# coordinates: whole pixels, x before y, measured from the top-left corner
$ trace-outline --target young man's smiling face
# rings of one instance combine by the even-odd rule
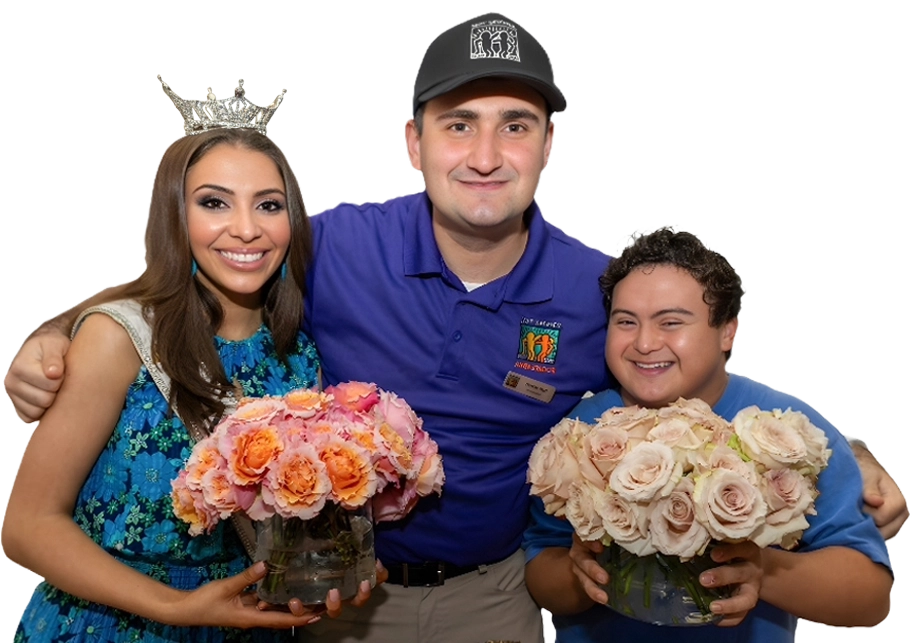
[[[660,407],[681,398],[700,398],[712,406],[720,399],[727,384],[725,352],[731,350],[737,326],[737,318],[716,327],[710,326],[710,307],[703,299],[704,289],[688,272],[672,265],[660,264],[637,266],[614,287],[606,345],[606,360],[609,368],[619,382],[624,403],[650,407]]]
[[[420,129],[412,120],[407,127],[407,141],[412,165],[423,173],[433,209],[435,224],[463,236],[496,237],[514,233],[522,227],[522,215],[532,202],[540,175],[549,158],[552,130],[544,98],[532,88],[516,80],[488,78],[471,82],[428,102],[425,106]]]

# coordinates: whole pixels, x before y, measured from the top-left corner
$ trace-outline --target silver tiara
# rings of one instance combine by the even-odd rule
[[[269,107],[260,107],[245,99],[244,80],[240,80],[232,98],[218,100],[209,87],[206,100],[185,100],[175,94],[159,75],[158,78],[162,85],[163,91],[167,94],[184,118],[186,135],[198,134],[212,129],[225,128],[252,128],[266,135],[266,125],[282,101],[286,92],[284,88]]]

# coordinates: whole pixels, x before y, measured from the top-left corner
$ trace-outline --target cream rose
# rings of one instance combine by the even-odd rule
[[[626,500],[637,502],[648,502],[668,495],[675,487],[682,474],[682,465],[676,462],[672,449],[664,444],[652,442],[642,442],[632,449],[622,461],[615,467],[610,476],[609,483],[610,488]]]
[[[710,540],[710,535],[706,528],[697,521],[692,494],[694,489],[694,484],[691,478],[686,477],[681,479],[670,495],[657,501],[650,515],[649,529],[653,544],[660,553],[677,556],[686,559],[702,554]]]
[[[608,425],[597,425],[581,439],[582,456],[581,461],[581,474],[592,483],[601,486],[614,468],[627,453],[628,433],[614,426]]]
[[[610,493],[605,493],[596,498],[595,509],[601,519],[605,535],[633,554],[641,556],[646,556],[656,551],[652,543],[651,537],[647,529],[647,523],[650,507],[627,501],[618,494]]]
[[[770,470],[800,465],[806,458],[808,453],[804,439],[792,426],[782,421],[780,416],[773,412],[761,411],[755,405],[739,412],[732,421],[732,425],[740,441],[744,453]]]
[[[531,485],[530,493],[542,498],[547,512],[558,516],[563,515],[563,507],[570,495],[570,485],[580,477],[580,466],[570,443],[570,439],[578,420],[564,419],[547,434],[541,438],[535,446],[530,456],[527,478]]]
[[[791,427],[801,436],[804,441],[807,451],[805,463],[816,476],[822,469],[826,467],[832,451],[828,447],[828,439],[825,432],[811,423],[810,419],[801,412],[788,410],[781,413],[780,418],[782,422]]]
[[[697,478],[694,491],[694,501],[697,518],[707,529],[713,538],[721,540],[735,540],[749,538],[754,531],[762,525],[767,509],[766,504],[760,494],[759,490],[738,474],[724,469],[718,469]]]
[[[753,464],[744,461],[739,453],[730,447],[726,446],[711,447],[705,462],[701,464],[699,470],[704,473],[714,469],[723,469],[731,471],[743,477],[753,486],[757,486],[759,481],[759,476]]]
[[[596,502],[600,492],[584,481],[571,484],[570,494],[565,507],[565,516],[583,541],[593,541],[601,539],[605,533],[601,518],[595,508]]]
[[[796,545],[802,532],[810,526],[805,516],[816,514],[813,504],[816,494],[810,479],[791,469],[768,470],[762,477],[760,483],[760,490],[768,506],[768,512],[764,527],[751,539],[760,547],[775,545],[788,549]]]
[[[633,406],[631,407],[620,407],[609,409],[602,414],[595,423],[595,427],[611,427],[625,432],[628,437],[628,449],[632,449],[637,444],[645,440],[648,433],[655,424],[656,410]]]

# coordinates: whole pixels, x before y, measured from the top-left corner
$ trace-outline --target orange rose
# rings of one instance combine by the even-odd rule
[[[255,427],[237,424],[230,427],[219,439],[219,451],[228,463],[228,477],[230,481],[241,486],[260,483],[268,467],[284,449],[276,428],[272,426]]]
[[[326,465],[326,470],[332,485],[332,497],[346,509],[353,509],[362,506],[376,491],[378,480],[377,475],[371,463],[370,453],[356,444],[334,436],[323,444],[319,453],[320,460]]]
[[[188,531],[191,536],[196,536],[209,531],[214,527],[218,520],[218,515],[208,507],[202,497],[202,493],[189,488],[186,483],[186,471],[181,471],[178,478],[171,481],[172,491],[172,508],[176,517],[190,525]]]
[[[213,469],[225,466],[225,461],[219,452],[217,442],[211,439],[205,439],[195,445],[191,454],[185,466],[187,474],[187,485],[193,489],[198,490],[202,489],[202,480],[204,475],[209,471]]]
[[[331,484],[325,465],[320,460],[313,446],[306,443],[297,443],[284,451],[279,457],[274,467],[271,467],[264,480],[263,496],[266,503],[275,507],[278,514],[286,518],[295,517],[305,520],[315,517],[323,507],[331,490]]]
[[[314,417],[326,411],[330,404],[331,398],[324,393],[310,389],[298,389],[286,394],[285,398],[286,410],[289,416],[296,418],[305,419]]]
[[[226,421],[232,423],[239,422],[243,424],[254,425],[264,425],[269,424],[274,417],[284,409],[284,405],[281,399],[268,397],[262,398],[242,398],[237,408]]]

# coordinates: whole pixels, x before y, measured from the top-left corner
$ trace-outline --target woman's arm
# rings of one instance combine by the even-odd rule
[[[256,610],[255,601],[244,602],[241,597],[244,588],[260,569],[256,567],[234,578],[214,582],[190,593],[169,587],[115,560],[86,535],[73,520],[72,513],[78,492],[110,437],[122,409],[127,390],[139,371],[140,361],[124,329],[105,315],[93,315],[85,321],[66,355],[67,377],[56,399],[35,432],[27,448],[9,502],[2,535],[3,546],[9,558],[45,577],[50,584],[84,599],[122,609],[153,620],[176,625],[202,625],[287,627],[309,623],[313,616],[309,611],[299,618],[285,612]]]

